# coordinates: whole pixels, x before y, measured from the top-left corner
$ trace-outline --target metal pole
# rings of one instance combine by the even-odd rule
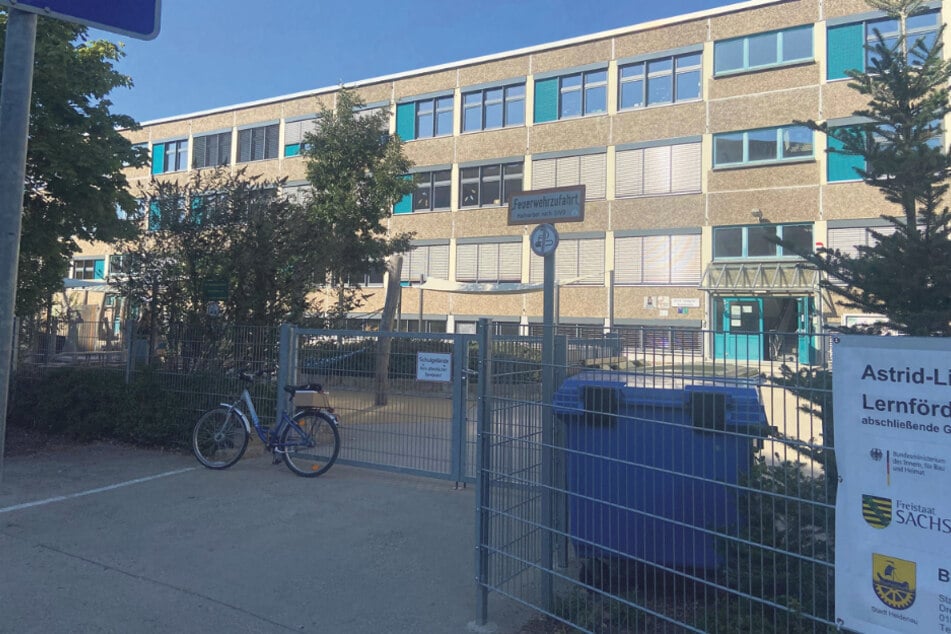
[[[485,318],[480,318],[477,328],[479,363],[477,415],[478,421],[477,447],[476,445],[478,470],[476,481],[477,492],[476,527],[477,623],[484,626],[488,620],[489,570],[489,555],[486,545],[489,535],[489,526],[491,499],[490,493],[491,451],[491,434],[492,408],[491,398],[492,368],[492,350],[493,344],[491,322]]]
[[[423,319],[424,297],[423,292],[422,285],[425,281],[425,275],[420,273],[419,280],[419,309],[418,332],[423,334]]]
[[[37,15],[9,7],[7,18],[6,37],[0,96],[0,482],[2,482],[5,433],[10,382],[9,371],[12,356],[13,328],[25,177],[29,119],[37,20]]]
[[[552,404],[554,393],[554,334],[555,312],[555,254],[552,252],[544,256],[542,371],[542,446],[541,483],[542,487],[541,516],[542,534],[541,539],[542,577],[541,599],[545,610],[551,613],[554,603],[553,568],[554,541],[553,537],[554,521],[554,479],[553,448],[555,437]]]

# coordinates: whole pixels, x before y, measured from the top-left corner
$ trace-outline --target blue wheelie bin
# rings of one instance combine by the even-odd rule
[[[567,486],[570,537],[578,557],[623,558],[683,570],[709,570],[715,568],[719,559],[715,536],[738,526],[737,485],[751,467],[753,453],[766,431],[767,419],[754,382],[743,380],[652,376],[600,371],[582,373],[566,380],[556,394],[552,408],[566,426]]]

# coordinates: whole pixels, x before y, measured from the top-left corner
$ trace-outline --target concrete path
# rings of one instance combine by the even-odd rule
[[[448,633],[473,631],[476,600],[474,577],[474,490],[455,490],[451,483],[376,472],[340,465],[316,480],[300,478],[256,452],[228,471],[216,472],[199,467],[191,456],[101,444],[6,459],[0,494],[0,632],[55,634],[61,632],[237,632]],[[533,615],[518,605],[493,597],[490,603],[490,624],[500,633],[517,632]]]

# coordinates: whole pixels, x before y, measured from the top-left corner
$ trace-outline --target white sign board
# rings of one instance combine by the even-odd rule
[[[417,380],[421,381],[444,382],[451,382],[452,356],[450,353],[423,353],[421,352],[417,354]]]
[[[841,336],[833,339],[833,378],[836,455],[840,478],[836,504],[836,613],[842,628],[867,633],[951,633],[951,423],[951,339],[895,337]]]
[[[586,192],[585,184],[575,186],[543,189],[514,193],[509,200],[508,225],[562,222],[580,222],[584,220],[584,207]]]

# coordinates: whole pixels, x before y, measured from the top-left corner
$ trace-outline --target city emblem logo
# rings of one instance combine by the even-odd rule
[[[872,560],[873,590],[882,603],[891,608],[898,610],[904,610],[910,607],[914,603],[916,596],[916,563],[881,554],[873,553]]]
[[[862,511],[865,521],[874,528],[879,529],[884,529],[890,524],[892,517],[892,499],[862,494]]]

